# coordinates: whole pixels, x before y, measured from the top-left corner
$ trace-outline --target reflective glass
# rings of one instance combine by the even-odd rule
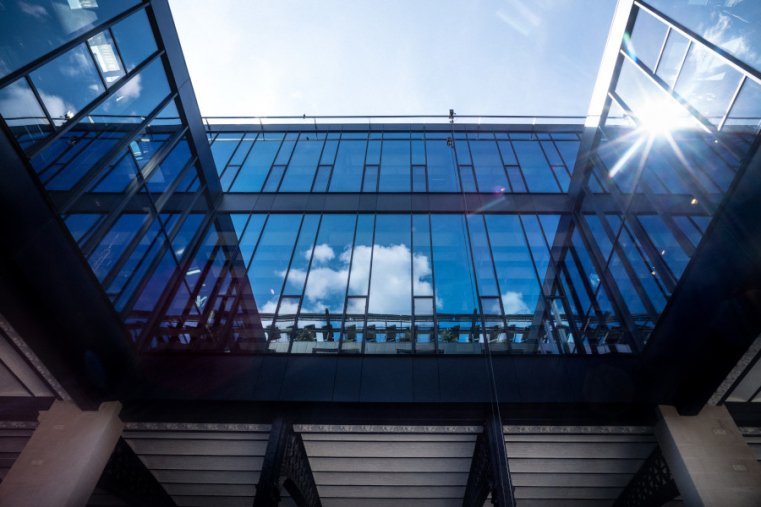
[[[232,186],[231,191],[236,192],[259,192],[267,176],[279,148],[280,142],[259,139],[255,143],[244,163],[239,173]]]
[[[495,141],[471,141],[469,142],[474,164],[475,175],[480,192],[502,192],[509,191],[509,186],[500,154]]]
[[[285,168],[285,166],[274,165],[271,170],[268,178],[262,190],[264,192],[276,192],[281,181]]]
[[[0,90],[0,113],[8,126],[17,138],[25,134],[35,135],[50,132],[49,122],[25,78],[21,78]]]
[[[678,242],[662,219],[657,215],[639,215],[637,218],[646,231],[649,237],[660,253],[677,279],[680,278],[689,261],[689,257],[685,253],[680,246]]]
[[[92,190],[94,192],[114,192],[119,193],[124,191],[127,187],[135,178],[137,174],[137,168],[133,158],[129,153],[125,151],[110,168]]]
[[[84,214],[71,214],[67,216],[64,221],[71,234],[75,241],[81,244],[82,240],[86,239],[93,227],[105,215],[94,213],[88,213]]]
[[[275,165],[282,165],[284,166],[288,164],[292,153],[297,142],[293,140],[285,140],[282,144],[275,161]]]
[[[492,259],[485,228],[483,215],[467,215],[467,222],[469,230],[471,251],[473,256],[478,290],[480,296],[498,296],[499,292],[492,263]]]
[[[284,291],[285,294],[292,295],[301,295],[303,292],[309,265],[319,224],[320,215],[305,215],[301,228],[291,263]]]
[[[242,134],[219,134],[211,146],[211,151],[214,159],[218,174],[222,173],[228,162],[238,146],[239,142],[242,138]]]
[[[415,296],[433,296],[432,260],[431,251],[431,239],[429,221],[428,215],[417,215],[412,215],[412,226],[413,256],[412,269],[413,267],[413,292]]]
[[[354,241],[354,245],[348,291],[350,296],[366,296],[368,291],[370,276],[371,261],[373,249],[373,238],[375,222],[375,215],[359,215],[357,223],[356,234]],[[353,312],[350,307],[346,312]],[[350,304],[356,300],[350,300]]]
[[[714,125],[718,125],[729,107],[732,98],[740,82],[741,74],[717,55],[701,45],[693,44],[690,48],[675,87],[675,91]]]
[[[635,23],[630,39],[626,35],[624,40],[626,48],[629,54],[637,60],[643,62],[650,70],[654,69],[667,31],[667,26],[662,22],[645,11],[640,9],[637,14]]]
[[[163,65],[160,59],[153,62],[138,74],[132,77],[110,97],[88,115],[84,120],[89,122],[113,124],[117,126],[126,123],[140,123],[169,95],[170,91]],[[173,114],[177,110],[169,109],[164,110]]]
[[[410,145],[410,141],[390,141],[384,140],[383,143],[379,182],[379,192],[409,192],[411,188]],[[370,303],[372,307],[372,299]]]
[[[274,314],[282,289],[291,255],[293,251],[302,215],[270,215],[265,227],[248,271],[249,278],[258,310],[263,313]]]
[[[461,314],[470,315],[477,306],[476,294],[474,284],[474,274],[466,237],[464,217],[460,215],[431,215],[431,227],[434,273],[436,292],[436,306],[438,314]]]
[[[656,74],[668,85],[673,87],[689,44],[689,40],[677,31],[671,30],[658,66]]]
[[[248,267],[250,263],[256,246],[265,223],[266,215],[260,214],[252,214],[243,235],[240,240],[239,245],[242,260],[245,266]]]
[[[145,10],[143,9],[116,24],[111,28],[114,35],[127,71],[129,72],[157,50],[157,48],[152,30],[149,23]]]
[[[321,140],[309,140],[301,139],[298,143],[294,151],[282,182],[280,191],[285,192],[308,192],[310,191],[320,157],[324,142]]]
[[[551,171],[543,152],[538,142],[532,141],[513,141],[513,146],[517,155],[529,192],[545,193],[559,193],[560,191]]]
[[[327,310],[334,315],[340,315],[343,311],[351,257],[351,249],[357,215],[323,215],[315,247],[312,252],[312,258],[305,290],[305,298],[302,311],[313,314],[322,314]]]
[[[356,192],[360,191],[367,142],[355,140],[342,140],[337,153],[329,190],[331,192]]]
[[[746,78],[742,88],[731,110],[725,125],[724,130],[735,132],[739,131],[753,134],[757,134],[761,128],[761,84],[755,81],[750,78]]]
[[[331,170],[330,166],[319,166],[312,190],[314,192],[326,192],[330,176]]]
[[[67,2],[56,0],[36,0],[32,2],[3,2],[3,14],[0,18],[0,77],[5,76],[81,35],[131,7],[138,4],[140,0],[111,0],[105,1],[71,0]]]
[[[376,219],[372,263],[372,281],[370,285],[369,306],[368,313],[377,314],[411,315],[411,309],[411,228],[409,215],[378,215]]]
[[[430,192],[459,192],[460,188],[459,179],[457,175],[457,168],[455,160],[454,150],[450,147],[448,147],[446,141],[434,141],[428,140],[425,142],[426,148],[428,176],[428,186]]]
[[[526,185],[519,167],[506,167],[507,174],[508,174],[511,185],[512,191],[516,193],[526,193]]]
[[[67,121],[105,91],[103,84],[94,64],[91,56],[85,45],[79,45],[38,69],[30,74],[32,80],[47,110],[54,122],[59,125]]]
[[[150,227],[140,239],[138,243],[115,277],[112,283],[106,289],[107,294],[118,297],[124,287],[130,280],[141,263],[150,263],[153,259],[146,256],[161,230],[158,217],[153,222]]]
[[[156,169],[152,172],[147,181],[146,185],[149,192],[159,193],[164,192],[190,160],[191,156],[190,148],[187,141],[183,138],[177,144]]]
[[[107,154],[111,148],[115,146],[119,139],[115,136],[102,135],[98,138],[91,141],[86,148],[80,151],[77,156],[70,161],[51,179],[46,179],[50,176],[50,172],[46,173],[45,182],[46,189],[51,190],[69,190],[81,180],[99,160]]]
[[[134,157],[137,162],[139,167],[142,169],[163,145],[169,136],[165,134],[144,133],[137,139],[130,144],[130,148]]]
[[[117,53],[109,31],[105,31],[87,40],[88,44],[106,84],[107,87],[126,74]]]
[[[139,230],[146,218],[146,215],[141,213],[128,213],[122,215],[103,238],[98,246],[89,257],[88,261],[93,271],[100,281],[104,279]]]
[[[730,0],[726,1],[664,0],[650,0],[649,4],[707,40],[755,68],[761,71],[761,29],[756,21],[761,19],[761,3],[747,0],[743,1]]]

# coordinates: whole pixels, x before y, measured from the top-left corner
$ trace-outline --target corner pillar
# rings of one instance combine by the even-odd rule
[[[0,505],[11,507],[37,507],[43,505],[53,507],[82,507],[87,503],[107,463],[124,427],[118,416],[122,405],[118,402],[102,403],[98,411],[82,411],[73,402],[55,401],[49,410],[39,413],[39,426],[0,485]]]
[[[655,428],[655,433],[666,461],[686,506],[707,507],[719,506],[752,507],[761,505],[761,468],[725,406],[705,406],[697,416],[680,416],[674,406],[659,406],[660,419]]]
[[[515,500],[508,465],[502,424],[498,417],[493,414],[488,417],[484,424],[484,430],[477,438],[463,501],[463,507],[482,507],[490,492],[492,496],[492,503],[498,507],[515,507]]]

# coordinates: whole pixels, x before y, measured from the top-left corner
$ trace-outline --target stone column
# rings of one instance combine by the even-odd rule
[[[98,411],[82,411],[72,402],[56,401],[48,411],[40,412],[38,419],[40,424],[3,481],[0,485],[0,505],[7,507],[85,507],[125,425],[117,418],[122,406],[119,402],[108,402],[101,405]]]
[[[688,507],[698,506],[713,507],[756,507],[761,506],[761,468],[725,406],[705,406],[697,416],[680,416],[673,406],[659,406],[660,419],[655,429],[656,436],[683,500]]]

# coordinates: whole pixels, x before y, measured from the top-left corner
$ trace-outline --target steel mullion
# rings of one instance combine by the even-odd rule
[[[743,74],[735,91],[727,109],[718,127],[718,129],[720,132],[723,128],[740,93],[746,80],[746,76]]]
[[[662,58],[667,43],[671,32],[671,26],[667,26],[667,30],[662,44],[655,64],[652,70],[653,74],[656,74]]]

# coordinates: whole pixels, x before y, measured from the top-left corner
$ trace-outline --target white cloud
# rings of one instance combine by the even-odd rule
[[[313,250],[311,249],[305,252],[304,256],[308,259],[314,254],[313,261],[319,263],[325,262],[331,260],[336,256],[333,250],[329,245],[325,244],[315,246]]]
[[[533,312],[523,300],[523,294],[519,292],[508,291],[501,296],[505,314],[507,315],[528,314]]]
[[[73,106],[60,97],[55,95],[49,95],[43,92],[40,92],[40,96],[48,111],[51,117],[55,119],[64,118],[67,113],[75,114],[78,110]]]

